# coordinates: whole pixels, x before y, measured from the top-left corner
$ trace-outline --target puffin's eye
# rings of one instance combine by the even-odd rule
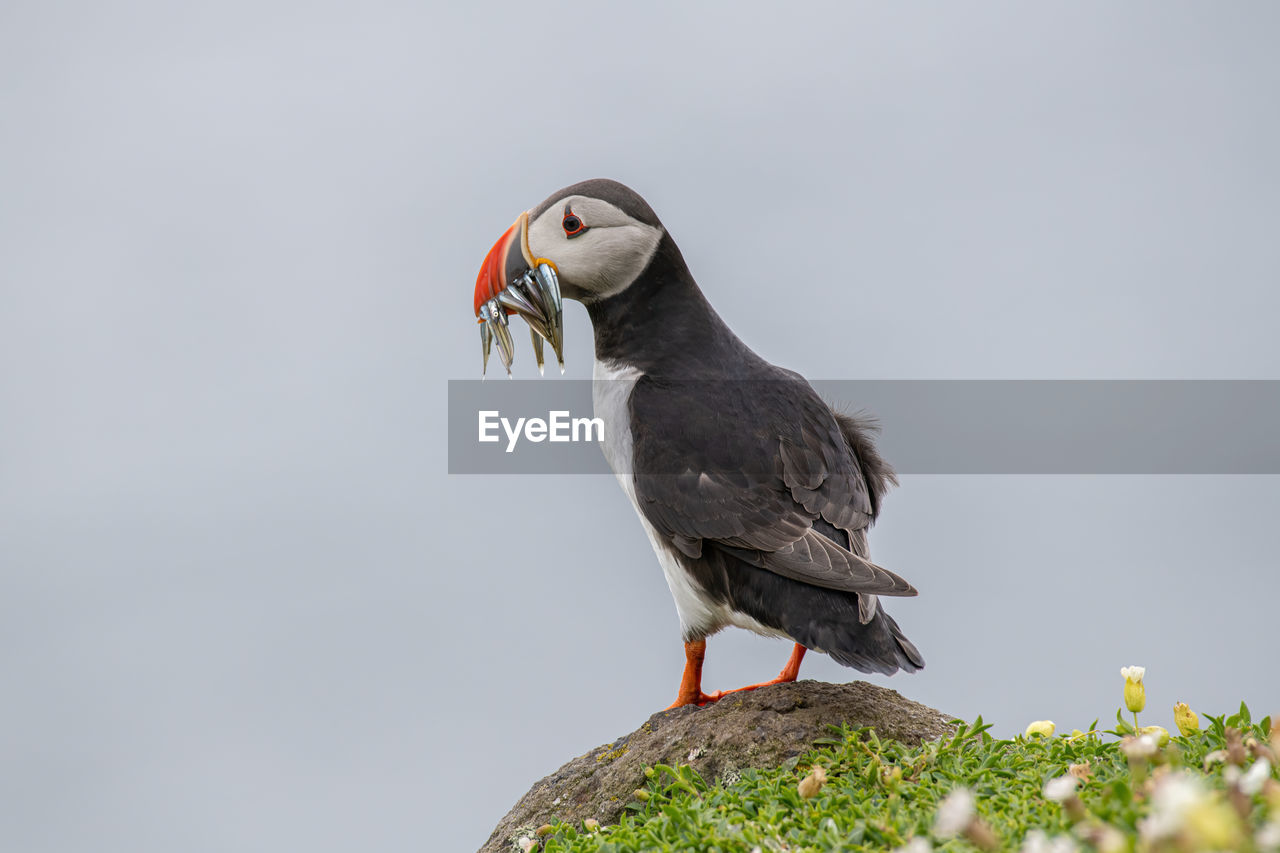
[[[588,229],[581,219],[567,209],[562,221],[562,227],[567,237],[572,238],[586,232]]]

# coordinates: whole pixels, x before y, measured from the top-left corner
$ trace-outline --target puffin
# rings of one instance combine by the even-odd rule
[[[881,598],[917,595],[910,582],[869,560],[868,532],[896,475],[874,446],[875,421],[832,410],[800,374],[771,364],[748,347],[714,310],[692,275],[678,247],[648,203],[636,192],[614,180],[592,179],[563,188],[519,216],[487,253],[477,277],[474,304],[486,367],[495,342],[509,375],[514,353],[509,317],[526,319],[540,370],[544,343],[552,347],[563,371],[563,298],[585,305],[594,334],[593,404],[604,425],[602,450],[647,534],[675,603],[686,662],[673,707],[710,704],[732,693],[796,680],[806,651],[820,652],[855,670],[886,674],[919,671],[925,660],[885,609]],[[703,692],[702,671],[708,637],[730,626],[792,641],[792,653],[777,678],[733,690]]]

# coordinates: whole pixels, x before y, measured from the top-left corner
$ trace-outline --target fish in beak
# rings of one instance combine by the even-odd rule
[[[528,241],[528,213],[523,213],[488,252],[478,274],[474,299],[474,308],[480,327],[484,373],[494,341],[509,377],[514,356],[514,345],[508,323],[509,315],[518,314],[528,322],[536,360],[541,374],[544,366],[543,340],[551,345],[563,374],[563,308],[556,268],[549,260],[532,256]]]

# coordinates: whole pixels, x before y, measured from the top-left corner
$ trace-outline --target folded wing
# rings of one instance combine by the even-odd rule
[[[788,578],[826,588],[866,594],[909,596],[917,592],[906,580],[853,552],[878,507],[855,447],[847,439],[840,422],[802,377],[779,369],[766,381],[656,381],[644,376],[635,383],[630,400],[636,497],[643,516],[681,552],[697,558],[705,547],[715,547],[750,564]]]

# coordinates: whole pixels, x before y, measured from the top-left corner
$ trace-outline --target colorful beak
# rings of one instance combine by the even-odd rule
[[[488,252],[478,274],[474,298],[474,309],[481,325],[482,349],[485,369],[493,340],[497,341],[500,355],[509,376],[514,354],[514,346],[508,326],[508,315],[519,314],[529,323],[536,359],[541,373],[543,367],[542,340],[550,342],[563,373],[563,319],[561,295],[554,265],[546,259],[534,258],[528,244],[528,215],[524,212]]]

